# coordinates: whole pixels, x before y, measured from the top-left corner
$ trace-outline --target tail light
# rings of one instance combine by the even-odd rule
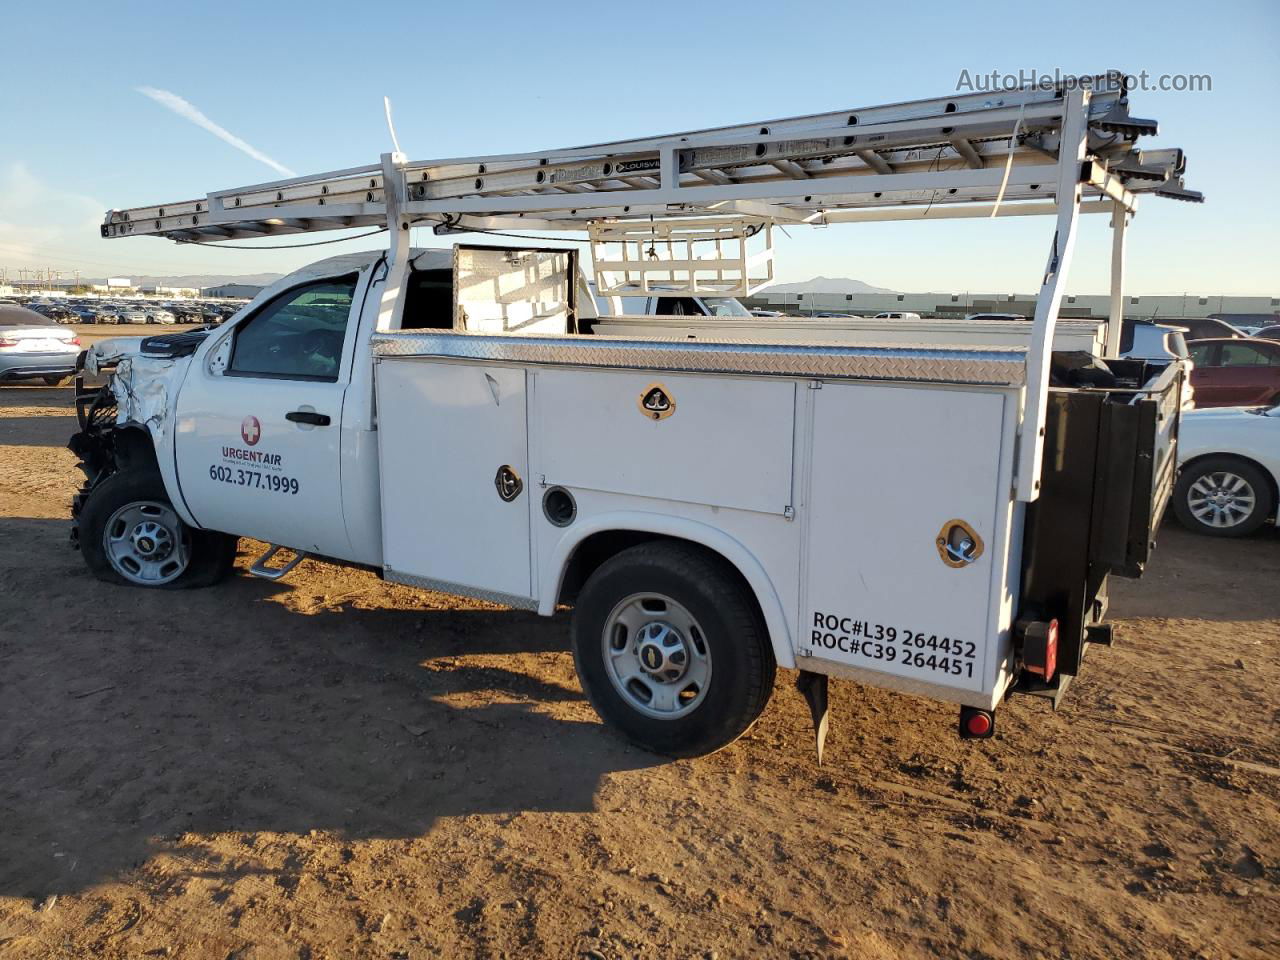
[[[18,345],[18,341],[15,339],[0,337],[0,347],[13,347]]]
[[[81,339],[77,336],[73,336],[68,342],[70,345],[79,346],[81,345]]]
[[[1054,619],[1049,621],[1033,621],[1026,624],[1023,631],[1023,642],[1022,657],[1026,670],[1041,677],[1046,682],[1052,679],[1056,671],[1056,661],[1059,627],[1058,621]]]
[[[986,710],[974,707],[962,706],[960,710],[959,725],[959,734],[962,739],[984,739],[992,737],[994,733],[994,711]]]

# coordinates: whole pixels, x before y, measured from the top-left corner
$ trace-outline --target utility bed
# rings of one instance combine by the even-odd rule
[[[550,612],[561,585],[542,583],[592,531],[624,526],[636,511],[669,517],[673,530],[701,528],[730,539],[755,558],[778,597],[780,623],[772,624],[799,668],[853,677],[982,709],[993,709],[1014,679],[1015,616],[1030,602],[1065,631],[1056,675],[1036,689],[1058,691],[1077,670],[1087,630],[1100,619],[1108,572],[1137,576],[1169,492],[1171,434],[1151,429],[1157,415],[1175,423],[1181,385],[1179,369],[1121,362],[1116,389],[1055,386],[1045,455],[1046,487],[1026,527],[1014,494],[1016,409],[1025,378],[1025,350],[1012,347],[924,347],[634,339],[598,336],[507,336],[412,332],[378,335],[374,342],[380,433],[385,568],[387,579]],[[492,493],[499,465],[528,492],[509,501]],[[643,398],[660,388],[671,411],[646,414]],[[949,563],[946,548],[969,537],[972,554]],[[568,523],[556,506],[566,495],[574,510]],[[1117,500],[1116,492],[1133,488],[1139,496]],[[1079,541],[1081,556],[1062,556]],[[1020,604],[1024,567],[1029,591]]]

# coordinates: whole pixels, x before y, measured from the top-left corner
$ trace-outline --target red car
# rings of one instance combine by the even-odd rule
[[[1256,339],[1218,339],[1194,340],[1186,345],[1194,365],[1191,377],[1196,407],[1271,405],[1280,399],[1280,341]]]

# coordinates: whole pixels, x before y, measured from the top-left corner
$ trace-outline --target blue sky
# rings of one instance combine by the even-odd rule
[[[1280,88],[1280,5],[1271,0],[1218,4],[1165,2],[1156,10],[1020,3],[897,3],[892,5],[661,2],[619,4],[238,2],[109,4],[70,1],[50,9],[35,3],[11,4],[4,15],[5,52],[0,62],[0,267],[46,267],[92,274],[287,271],[328,252],[369,247],[369,239],[307,251],[239,251],[183,248],[154,239],[100,241],[95,230],[104,209],[195,198],[215,189],[275,179],[279,174],[137,92],[142,85],[174,92],[268,157],[302,173],[374,162],[389,147],[380,98],[391,95],[402,147],[413,159],[531,150],[942,95],[955,89],[962,71],[1095,73],[1107,69],[1212,76],[1212,92],[1134,92],[1133,113],[1161,120],[1159,144],[1188,150],[1188,184],[1209,196],[1203,206],[1146,198],[1130,234],[1130,292],[1280,295],[1280,197],[1271,184],[1280,156],[1276,101]],[[780,280],[845,275],[904,291],[1030,291],[1038,285],[1053,225],[1047,217],[1009,220],[796,228],[777,238]],[[1109,252],[1106,217],[1086,217],[1069,288],[1074,294],[1105,291]]]

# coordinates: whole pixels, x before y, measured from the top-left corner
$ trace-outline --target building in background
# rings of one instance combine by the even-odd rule
[[[265,288],[259,285],[229,283],[221,285],[201,288],[200,295],[205,297],[220,298],[233,298],[252,299]]]
[[[792,292],[771,293],[767,288],[742,301],[748,307],[776,310],[793,315],[836,313],[869,316],[884,312],[913,312],[925,317],[961,317],[976,313],[1014,314],[1029,317],[1035,312],[1035,294],[842,293]],[[1280,316],[1280,297],[1168,295],[1164,296],[1133,296],[1124,298],[1124,315],[1128,319],[1200,318],[1218,315]],[[1107,319],[1110,311],[1110,298],[1106,295],[1063,296],[1059,316],[1065,318],[1086,318]]]
[[[183,298],[194,298],[200,296],[200,289],[193,287],[181,287],[149,284],[145,284],[139,287],[139,291],[145,295],[163,296]]]

